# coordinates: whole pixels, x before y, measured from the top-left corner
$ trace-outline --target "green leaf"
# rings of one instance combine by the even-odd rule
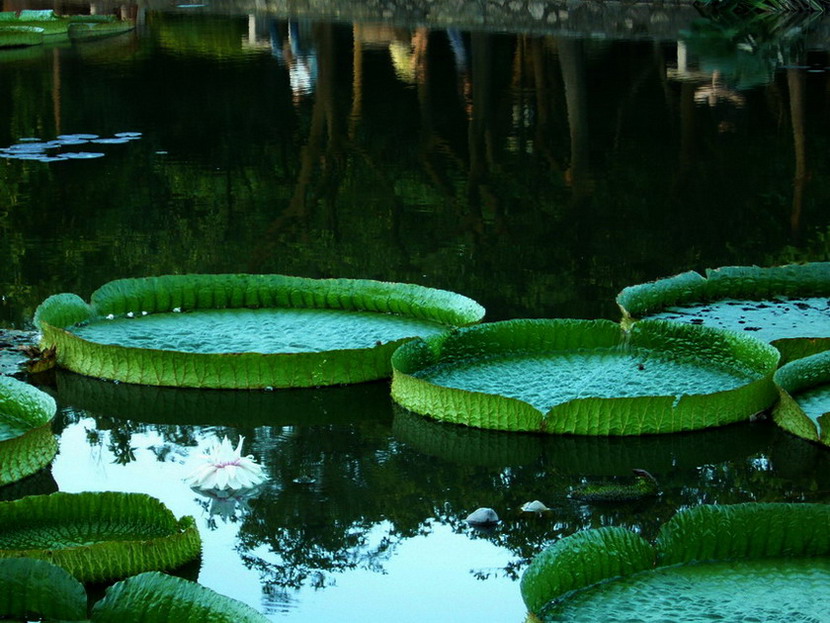
[[[617,302],[623,313],[623,322],[629,324],[639,318],[656,318],[728,329],[748,334],[771,343],[782,353],[782,363],[830,348],[830,322],[828,318],[828,297],[830,293],[830,262],[762,268],[754,266],[733,266],[707,270],[705,279],[696,273],[687,273],[625,288],[617,297]]]
[[[733,505],[703,505],[678,513],[661,528],[657,541],[660,564],[667,565],[697,561],[747,559],[778,557],[830,556],[830,505],[819,504],[746,503]]]
[[[49,464],[57,452],[57,443],[51,429],[51,423],[56,411],[55,401],[47,394],[30,385],[9,377],[0,377],[0,486],[19,480],[36,472]]]
[[[65,570],[57,566],[44,561],[28,558],[0,559],[0,619],[15,617],[25,619],[38,618],[68,620],[77,620],[86,619],[87,609],[87,596],[83,585]]]
[[[795,360],[783,366],[775,373],[774,380],[779,387],[780,399],[773,412],[773,420],[783,429],[800,437],[830,446],[830,418],[827,414],[830,410],[830,350],[821,353]]]
[[[35,315],[43,334],[43,347],[56,346],[58,364],[73,371],[96,377],[143,384],[170,386],[227,388],[300,387],[362,382],[387,377],[391,371],[389,360],[396,346],[415,336],[438,332],[454,325],[479,322],[484,311],[476,302],[454,293],[412,285],[345,279],[316,280],[276,275],[182,275],[112,281],[95,292],[87,309],[81,299],[49,297]]]
[[[521,579],[521,594],[526,605],[530,611],[537,612],[549,602],[567,597],[572,592],[611,578],[628,575],[653,567],[656,556],[654,548],[641,537],[621,527],[604,527],[598,529],[579,532],[563,538],[533,558]]]
[[[707,505],[681,511],[661,527],[655,547],[621,528],[602,528],[583,531],[561,539],[533,558],[521,582],[522,595],[529,609],[543,621],[587,622],[634,619],[648,623],[670,620],[685,621],[710,619],[737,620],[749,609],[758,620],[818,620],[824,613],[824,597],[830,574],[830,506],[822,504],[768,504],[751,503],[727,506]]]
[[[441,420],[482,428],[596,435],[632,435],[700,429],[744,420],[769,407],[777,396],[771,380],[779,355],[771,346],[735,333],[658,321],[638,322],[629,333],[610,321],[559,320],[517,320],[479,325],[412,342],[401,347],[393,356],[392,397],[406,409]]]
[[[269,620],[246,604],[222,595],[208,588],[186,580],[156,572],[140,574],[115,584],[107,590],[105,597],[94,606],[91,619],[93,623],[263,623]]]
[[[103,582],[150,570],[167,570],[175,568],[197,557],[201,549],[201,541],[193,518],[188,516],[178,520],[159,500],[143,494],[108,492],[86,492],[82,493],[57,493],[0,503],[0,558],[27,557],[50,561],[64,568],[82,582]]]

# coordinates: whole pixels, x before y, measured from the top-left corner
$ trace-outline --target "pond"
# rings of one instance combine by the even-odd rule
[[[0,328],[31,329],[34,308],[51,293],[74,292],[84,297],[114,278],[180,273],[247,272],[402,281],[451,290],[474,298],[487,309],[487,319],[567,317],[620,319],[614,295],[626,286],[688,270],[732,264],[769,264],[830,259],[828,107],[827,51],[820,48],[821,22],[802,25],[702,20],[671,36],[579,36],[502,27],[473,29],[403,23],[329,21],[242,10],[219,13],[198,5],[156,7],[121,7],[138,21],[135,31],[99,40],[0,50],[0,209]],[[761,421],[689,434],[610,439],[502,433],[434,423],[393,405],[387,382],[304,390],[242,391],[154,388],[102,381],[60,371],[34,380],[57,399],[60,452],[49,470],[0,490],[3,499],[53,491],[111,490],[144,492],[159,498],[178,515],[194,515],[204,540],[203,557],[180,574],[254,606],[274,621],[431,621],[520,623],[526,616],[517,581],[531,556],[558,538],[589,527],[620,524],[650,537],[676,510],[704,503],[830,501],[830,453]],[[212,499],[185,485],[188,459],[216,437],[240,437],[270,477],[248,498]],[[650,501],[593,506],[567,497],[570,489],[587,482],[631,480],[633,467],[650,471],[663,493]],[[463,519],[482,505],[496,510],[503,521],[492,530],[474,530]],[[521,515],[521,504],[538,498],[554,511],[541,517]]]

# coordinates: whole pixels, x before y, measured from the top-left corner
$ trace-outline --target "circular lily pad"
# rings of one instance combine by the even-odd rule
[[[786,431],[801,437],[830,447],[830,350],[793,361],[781,367],[774,376],[774,380],[779,389],[780,399],[773,411],[773,420]]]
[[[51,423],[56,411],[56,404],[50,396],[27,384],[12,378],[0,376],[0,486],[14,482],[35,473],[50,463],[57,451],[57,443],[51,429]]]
[[[193,518],[188,516],[176,521],[171,511],[156,499],[144,494],[111,492],[58,493],[33,496],[9,502],[0,502],[0,557],[7,558],[29,557],[48,561],[62,567],[83,582],[102,582],[153,570],[171,570],[199,556],[201,549],[201,541]]]
[[[513,320],[462,329],[403,345],[393,356],[392,396],[399,404],[415,412],[438,419],[476,427],[506,430],[599,435],[632,435],[700,429],[749,419],[752,415],[769,407],[776,397],[771,379],[780,355],[768,344],[730,332],[657,321],[639,322],[628,333],[611,321],[563,320]]]
[[[762,268],[753,266],[741,267],[725,267],[707,270],[705,277],[693,271],[626,288],[617,296],[617,302],[623,312],[625,324],[641,318],[660,319],[739,331],[771,343],[782,352],[782,363],[830,348],[830,262]]]
[[[391,373],[390,355],[398,345],[414,337],[440,333],[450,327],[478,322],[484,311],[476,302],[454,293],[412,285],[360,280],[316,280],[276,275],[188,275],[114,281],[92,294],[90,306],[73,294],[53,295],[38,308],[35,320],[43,333],[44,344],[56,344],[58,365],[91,376],[143,384],[188,387],[237,388],[298,387],[362,382],[387,377]]]
[[[779,622],[823,620],[826,610],[824,595],[830,575],[830,544],[827,528],[830,517],[830,506],[818,504],[747,504],[727,506],[705,505],[680,512],[662,527],[655,545],[620,527],[608,527],[580,532],[560,540],[534,558],[521,580],[522,599],[541,621],[580,621],[635,620],[647,623],[667,621],[701,622],[714,620]]]

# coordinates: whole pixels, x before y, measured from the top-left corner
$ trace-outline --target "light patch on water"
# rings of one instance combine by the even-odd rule
[[[664,623],[672,621],[687,623],[710,623],[714,621],[727,621],[731,623],[827,623],[828,617],[826,600],[830,577],[830,559],[823,558],[781,559],[700,564],[657,569],[596,586],[577,593],[544,616],[546,622],[561,621],[571,623],[614,621],[618,623]]]
[[[404,338],[436,334],[448,328],[438,323],[389,314],[323,309],[285,309],[242,309],[202,310],[186,313],[161,313],[123,318],[103,319],[72,329],[73,333],[89,341],[138,348],[197,353],[296,353],[368,348]]]
[[[415,375],[437,385],[509,397],[524,401],[544,412],[555,406],[575,399],[596,397],[609,398],[652,396],[678,396],[690,394],[705,394],[733,389],[753,380],[753,376],[741,371],[716,367],[701,361],[674,360],[656,355],[648,351],[610,349],[601,350],[490,358],[438,365],[419,372]]]
[[[666,311],[647,316],[651,319],[661,319],[745,332],[759,339],[769,342],[782,338],[825,337],[830,336],[830,299],[826,297],[814,297],[796,298],[779,297],[772,299],[759,301],[749,300],[725,299],[709,303],[668,307]]]

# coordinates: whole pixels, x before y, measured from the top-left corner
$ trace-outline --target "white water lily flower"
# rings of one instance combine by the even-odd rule
[[[199,456],[200,462],[184,479],[191,487],[206,490],[215,490],[219,491],[244,489],[255,487],[268,479],[260,465],[255,462],[252,455],[242,456],[244,437],[240,436],[238,444],[234,450],[229,439],[225,437],[220,441],[214,441],[207,451]]]

